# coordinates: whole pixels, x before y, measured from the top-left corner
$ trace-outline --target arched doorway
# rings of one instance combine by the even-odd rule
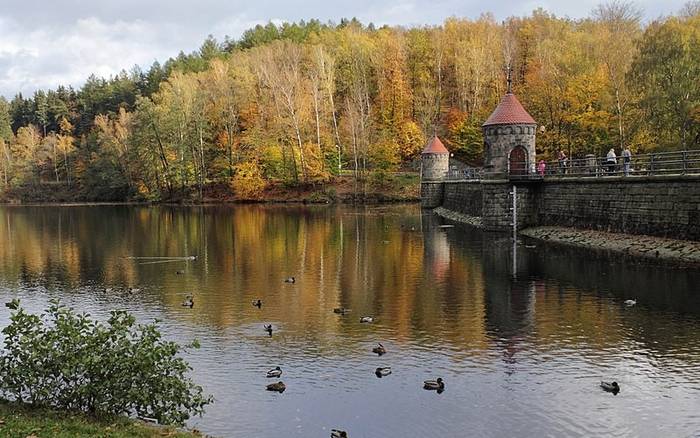
[[[511,150],[509,157],[509,173],[512,175],[523,175],[527,174],[527,153],[524,147],[518,146]]]

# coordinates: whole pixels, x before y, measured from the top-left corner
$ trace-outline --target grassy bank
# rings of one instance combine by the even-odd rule
[[[81,414],[33,407],[25,405],[0,401],[0,436],[11,438],[43,438],[54,437],[59,438],[104,437],[120,438],[133,437],[162,437],[185,438],[201,437],[197,432],[187,432],[169,428],[157,427],[130,420],[126,418],[100,419],[93,419]]]
[[[202,203],[263,202],[345,203],[418,202],[420,195],[419,174],[411,172],[398,173],[375,174],[363,181],[357,181],[350,175],[337,176],[325,183],[288,185],[281,182],[270,183],[265,189],[251,197],[242,197],[233,192],[230,187],[224,184],[211,184],[204,187],[202,200],[196,187],[175,190],[173,195],[159,200],[163,203],[197,204]],[[76,186],[68,186],[63,184],[47,183],[12,188],[4,192],[0,192],[0,203],[35,204],[110,202],[145,202],[147,200],[124,196],[125,190],[116,190],[112,197],[96,198],[87,196]]]

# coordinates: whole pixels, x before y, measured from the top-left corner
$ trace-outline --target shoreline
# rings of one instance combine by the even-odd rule
[[[645,235],[618,233],[558,226],[535,226],[520,230],[517,235],[552,244],[597,251],[607,251],[624,256],[645,260],[694,267],[700,267],[700,242]],[[483,230],[480,217],[470,216],[441,207],[437,207],[433,212],[443,218]]]
[[[338,176],[329,181],[315,184],[300,184],[292,187],[280,182],[270,183],[267,187],[246,196],[237,195],[228,185],[215,183],[207,184],[204,188],[201,199],[194,187],[176,191],[161,199],[151,200],[139,197],[93,198],[84,196],[79,190],[72,191],[68,190],[53,192],[41,186],[30,186],[17,188],[0,193],[0,205],[15,206],[50,206],[155,205],[190,206],[250,204],[356,204],[361,205],[420,202],[419,177],[416,173],[398,172],[388,176],[380,182],[363,180],[357,181],[348,176]]]
[[[376,199],[354,200],[319,201],[305,200],[287,200],[283,199],[261,200],[233,200],[221,201],[213,200],[201,202],[185,203],[166,201],[161,202],[141,201],[107,202],[29,202],[25,203],[15,202],[0,202],[0,207],[63,207],[116,206],[157,206],[180,207],[210,207],[244,205],[307,205],[311,206],[332,205],[380,205],[413,204],[421,202],[419,198],[406,198],[404,199]]]
[[[544,242],[591,250],[603,250],[629,257],[651,261],[666,262],[696,267],[700,266],[700,242],[674,239],[645,235],[624,234],[557,226],[539,226],[522,229],[518,235]]]

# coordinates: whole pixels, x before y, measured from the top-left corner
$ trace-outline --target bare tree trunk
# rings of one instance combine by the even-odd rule
[[[169,173],[169,168],[163,144],[160,137],[158,130],[154,123],[151,123],[159,148],[161,165],[163,169],[164,179],[170,196],[172,197],[173,189]]]

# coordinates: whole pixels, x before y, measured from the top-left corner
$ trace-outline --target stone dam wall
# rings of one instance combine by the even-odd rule
[[[518,228],[537,226],[561,226],[621,233],[640,234],[678,239],[700,241],[700,175],[687,176],[645,176],[586,178],[553,178],[548,180],[513,182],[506,180],[462,181],[448,181],[438,185],[431,183],[431,196],[434,201],[430,208],[439,206],[469,216],[480,217],[483,228],[496,231],[506,231],[512,228],[512,199],[510,194],[514,185],[517,191]]]

